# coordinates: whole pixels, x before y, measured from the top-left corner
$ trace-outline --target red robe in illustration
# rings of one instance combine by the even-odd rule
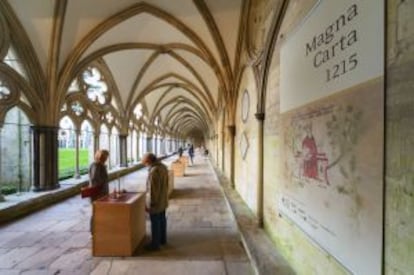
[[[303,176],[309,178],[318,179],[318,169],[317,150],[316,143],[313,136],[308,136],[308,135],[303,139],[302,144],[302,151],[304,156],[303,163]]]

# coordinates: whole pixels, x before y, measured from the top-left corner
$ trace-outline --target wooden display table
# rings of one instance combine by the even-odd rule
[[[173,170],[174,174],[174,176],[179,177],[180,177],[184,176],[185,170],[185,166],[184,162],[180,161],[181,160],[177,160],[171,163],[171,170]]]
[[[174,188],[174,170],[170,169],[168,171],[168,197],[170,197],[172,192]]]
[[[184,163],[185,167],[188,167],[189,163],[189,157],[187,156],[181,156],[179,159],[179,161]]]
[[[93,202],[93,231],[92,252],[93,256],[131,256],[144,237],[146,232],[145,219],[145,192],[137,193],[128,192],[122,194],[120,198],[116,199],[106,196]]]

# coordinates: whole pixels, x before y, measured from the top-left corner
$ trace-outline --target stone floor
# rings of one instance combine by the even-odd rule
[[[174,190],[167,213],[168,225],[168,245],[158,252],[144,252],[139,248],[132,257],[92,257],[91,252],[91,237],[89,231],[89,220],[91,213],[91,208],[88,200],[83,200],[78,196],[66,200],[13,222],[0,226],[0,275],[24,274],[29,275],[48,274],[52,275],[75,274],[111,274],[115,275],[124,274],[215,274],[253,274],[253,270],[242,244],[236,223],[229,209],[220,186],[209,163],[203,157],[197,157],[193,166],[187,168],[185,177],[176,177]],[[146,168],[123,177],[120,184],[129,191],[141,191],[145,189]],[[110,188],[114,187],[117,182],[112,182]],[[147,235],[149,231],[149,224],[147,220]],[[172,162],[172,157],[164,162]]]

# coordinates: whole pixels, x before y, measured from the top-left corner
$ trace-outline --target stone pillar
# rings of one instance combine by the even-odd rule
[[[117,137],[119,137],[119,151],[120,163],[120,167],[126,167],[128,166],[127,157],[127,135],[123,134],[121,134]]]
[[[166,152],[165,147],[165,138],[161,138],[160,143],[161,141],[161,154],[164,155],[165,155]]]
[[[138,162],[140,158],[140,152],[141,148],[140,147],[140,142],[141,134],[138,130],[137,132],[136,139],[135,143],[136,141],[136,162]]]
[[[222,132],[221,145],[221,167],[223,173],[225,170],[225,152],[224,147],[225,149],[225,136],[224,125],[222,130],[221,134]]]
[[[216,159],[215,157],[216,164],[218,167],[219,161],[219,147],[218,134],[216,134],[215,139],[215,147]]]
[[[147,152],[152,152],[152,142],[153,138],[151,136],[147,136],[146,141],[146,146]]]
[[[169,150],[170,152],[169,145],[169,139],[165,137],[164,138],[164,148],[163,146],[165,154],[168,154]]]
[[[108,144],[109,158],[107,162],[108,170],[111,170],[112,168],[112,164],[111,157],[113,153],[112,150],[112,136],[110,132],[106,135],[108,135]]]
[[[99,151],[100,145],[100,134],[98,133],[94,133],[94,154],[98,149]]]
[[[263,200],[264,192],[264,164],[263,160],[264,156],[264,146],[263,141],[264,135],[264,125],[265,113],[256,113],[255,116],[258,121],[259,125],[258,130],[258,162],[257,185],[257,208],[258,226],[262,228],[264,224],[263,222],[264,218],[264,204]]]
[[[153,149],[154,153],[158,158],[159,152],[159,139],[157,135],[155,135],[153,139]]]
[[[152,140],[153,145],[152,149],[153,147],[153,152],[157,157],[158,155],[158,137],[155,135]]]
[[[60,187],[58,179],[58,127],[42,126],[31,126],[33,141],[33,191],[42,191],[55,189]]]
[[[234,178],[235,156],[235,137],[236,129],[235,125],[229,125],[228,128],[229,133],[230,137],[230,172],[230,179],[231,187],[234,188],[235,188]]]
[[[141,146],[142,151],[142,155],[144,155],[147,151],[147,141],[146,137],[147,138],[145,134],[145,136],[143,135],[141,136],[142,142],[142,148]]]
[[[0,151],[2,147],[2,137],[1,133],[2,131],[2,127],[0,127]],[[0,176],[2,173],[1,174],[2,165],[2,155],[0,152]],[[4,202],[5,200],[4,196],[0,193],[0,202]]]
[[[80,130],[77,129],[75,132],[75,169],[74,178],[78,179],[80,178],[79,161],[79,147],[80,133],[81,135]]]
[[[146,135],[144,138],[144,134],[141,134],[141,137],[140,137],[142,141],[141,144],[141,148],[142,156],[147,152],[146,145]]]
[[[168,153],[171,153],[173,151],[172,146],[172,142],[170,137],[167,141],[168,151]]]

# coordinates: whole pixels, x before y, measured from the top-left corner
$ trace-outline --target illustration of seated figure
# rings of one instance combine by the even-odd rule
[[[312,133],[312,125],[310,121],[309,123],[304,126],[305,132],[306,130],[306,135],[303,140],[302,143],[303,168],[303,176],[305,177],[319,180],[318,173],[318,161],[317,157],[318,155],[316,143]]]

